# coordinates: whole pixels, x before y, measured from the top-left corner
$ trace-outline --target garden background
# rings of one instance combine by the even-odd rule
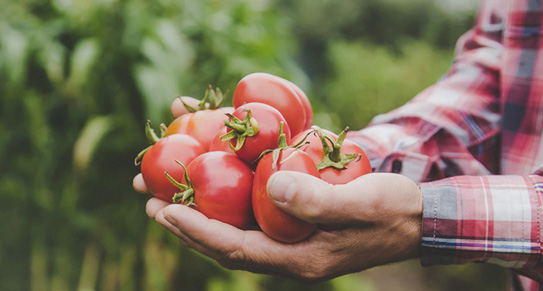
[[[363,128],[373,116],[399,106],[440,77],[450,64],[456,39],[473,24],[477,4],[470,1],[418,0],[244,0],[156,0],[22,0],[0,2],[0,290],[395,290],[501,290],[505,271],[490,265],[443,266],[424,268],[415,260],[378,268],[309,286],[286,278],[226,270],[201,255],[180,246],[176,238],[145,215],[146,196],[132,191],[132,178],[140,171],[133,164],[134,156],[147,145],[143,125],[148,118],[156,125],[171,122],[169,106],[177,94],[201,98],[208,84],[232,91],[243,76],[256,71],[272,73],[293,81],[307,93],[314,108],[316,124],[337,132],[348,124],[353,130]]]

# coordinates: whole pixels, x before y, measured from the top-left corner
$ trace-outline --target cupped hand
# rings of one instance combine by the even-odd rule
[[[297,217],[319,225],[317,231],[305,240],[294,244],[286,244],[275,241],[260,231],[244,231],[218,221],[209,219],[194,209],[182,205],[170,204],[155,198],[149,200],[147,204],[147,214],[178,237],[181,243],[217,261],[226,268],[246,270],[259,273],[279,274],[305,281],[319,281],[389,263],[417,257],[419,253],[421,234],[422,200],[420,191],[416,184],[404,176],[393,174],[367,174],[345,185],[331,185],[307,174],[286,171],[276,173],[268,180],[268,193],[273,202],[283,210]]]

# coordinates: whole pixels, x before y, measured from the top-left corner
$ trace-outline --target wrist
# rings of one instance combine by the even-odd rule
[[[421,253],[422,227],[423,205],[422,192],[418,185],[410,179],[405,176],[397,174],[377,173],[379,174],[372,174],[379,177],[376,187],[378,188],[378,202],[374,204],[376,215],[380,217],[379,221],[382,227],[386,228],[386,235],[383,236],[383,243],[387,246],[383,258],[387,258],[385,263],[395,262],[420,257]]]
[[[422,240],[422,228],[423,206],[423,199],[421,187],[417,185],[413,190],[413,207],[414,211],[410,217],[410,246],[408,253],[409,255],[408,259],[415,258],[419,258],[421,255],[422,248],[421,244]]]

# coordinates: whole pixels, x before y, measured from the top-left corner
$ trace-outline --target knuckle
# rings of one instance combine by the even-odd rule
[[[310,259],[305,261],[305,263],[301,265],[297,268],[298,272],[297,276],[299,280],[308,283],[315,283],[320,282],[330,277],[330,272],[332,271],[330,263],[326,258],[321,256],[313,255]]]
[[[307,283],[316,283],[324,280],[326,276],[324,270],[324,269],[317,267],[313,266],[305,269],[300,273],[299,274],[299,279]]]
[[[231,270],[245,270],[246,262],[247,262],[245,254],[240,250],[237,250],[230,252],[221,257],[218,261],[219,264],[224,267]]]

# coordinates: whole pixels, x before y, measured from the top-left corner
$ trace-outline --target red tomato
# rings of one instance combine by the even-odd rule
[[[188,135],[192,136],[200,142],[206,151],[208,150],[211,142],[214,137],[215,133],[224,127],[224,121],[229,119],[228,118],[225,113],[232,113],[235,109],[232,107],[223,107],[211,110],[203,110],[185,114],[175,119],[167,128],[166,136],[178,133],[188,134]]]
[[[229,142],[227,141],[223,141],[221,140],[221,136],[225,135],[227,132],[227,127],[222,126],[224,127],[215,135],[210,144],[208,152],[209,151],[221,151],[228,152],[234,154],[235,154],[234,150],[229,146]]]
[[[191,191],[182,203],[187,201],[196,209],[211,219],[215,219],[232,225],[241,229],[246,229],[252,225],[253,217],[251,198],[251,192],[254,175],[252,169],[248,166],[235,155],[227,152],[216,151],[202,154],[193,160],[188,166],[186,170],[186,176],[180,181],[190,187],[182,190],[192,189]],[[184,195],[176,195],[176,197],[181,197]]]
[[[304,144],[299,148],[309,154],[316,164],[320,162],[324,156],[323,148],[321,139],[319,137],[316,133],[314,129],[307,129],[293,137],[291,139],[290,145],[295,145],[303,140]],[[324,132],[332,137],[337,141],[337,135],[329,130],[323,129]],[[331,146],[329,141],[327,144]]]
[[[200,143],[192,137],[184,134],[177,134],[175,135],[167,136],[159,140],[146,151],[141,162],[141,172],[145,183],[151,193],[155,196],[166,201],[171,202],[174,195],[178,190],[167,178],[163,173],[167,170],[174,179],[181,179],[184,174],[184,170],[174,161],[177,160],[185,164],[189,164],[194,158],[205,152]]]
[[[262,231],[272,238],[279,241],[287,243],[294,243],[302,240],[309,236],[316,229],[316,225],[299,219],[281,210],[273,204],[268,196],[266,187],[268,179],[274,172],[284,170],[295,171],[307,173],[316,177],[320,177],[319,172],[310,156],[306,153],[300,150],[292,148],[287,148],[280,151],[279,158],[275,163],[273,160],[273,153],[266,154],[259,162],[256,169],[253,185],[252,196],[252,204],[255,217]]]
[[[303,129],[309,129],[313,124],[313,113],[311,105],[309,100],[307,96],[303,90],[297,86],[297,85],[290,81],[285,79],[285,80],[296,93],[301,101],[304,107],[304,111],[306,115],[304,124]]]
[[[279,110],[286,120],[289,126],[293,136],[305,129],[311,127],[313,115],[310,103],[307,97],[300,88],[291,82],[277,76],[265,73],[254,73],[248,75],[241,79],[237,85],[233,95],[233,104],[236,109],[246,103],[254,102],[258,102],[267,104]]]
[[[327,130],[319,129],[335,141],[334,145],[339,148],[333,149],[333,145],[330,140],[326,140],[328,150],[333,151],[328,154],[329,162],[339,162],[333,166],[319,164],[324,159],[325,155],[321,138],[315,133],[311,134],[312,129],[303,132],[292,138],[291,143],[293,145],[301,141],[307,135],[304,145],[300,149],[309,154],[320,170],[321,179],[332,184],[345,184],[365,174],[373,172],[368,158],[363,149],[355,143],[346,139],[342,141],[342,145],[337,143],[339,137],[335,134]],[[354,155],[360,155],[353,160],[343,164],[339,159],[343,157],[340,155]],[[345,168],[336,168],[342,165]],[[344,131],[343,135],[347,134]]]
[[[227,124],[227,136],[234,137],[230,140],[233,147],[239,147],[238,143],[241,141],[242,143],[241,147],[235,151],[236,155],[249,164],[256,160],[264,150],[274,149],[278,147],[279,137],[281,126],[281,122],[283,122],[283,130],[287,143],[290,141],[291,134],[288,123],[277,109],[263,103],[254,102],[245,104],[237,108],[232,114],[234,118],[230,118],[230,122],[237,124],[241,126]],[[247,124],[251,121],[246,118],[249,110],[253,119],[256,120],[257,126],[255,129],[254,125]],[[250,134],[244,129],[251,129],[256,132]],[[235,118],[244,122],[243,124],[238,124]],[[233,126],[240,129],[232,130]]]

